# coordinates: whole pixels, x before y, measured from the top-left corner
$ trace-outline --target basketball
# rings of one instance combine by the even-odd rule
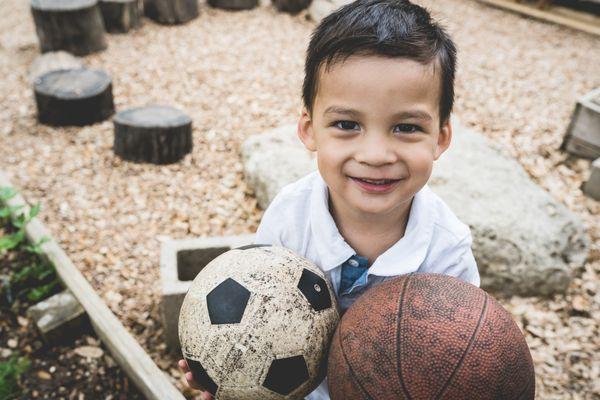
[[[285,248],[273,246],[247,246],[226,252],[214,259],[197,275],[184,299],[180,312],[179,335],[182,351],[196,381],[219,400],[301,400],[325,378],[328,345],[339,320],[338,308],[334,294],[322,271],[312,263]]]
[[[384,282],[363,294],[346,312],[339,324],[332,340],[328,362],[328,386],[332,400],[375,399],[534,399],[535,379],[532,359],[525,338],[509,313],[494,299],[483,290],[450,276],[431,274],[410,274]]]

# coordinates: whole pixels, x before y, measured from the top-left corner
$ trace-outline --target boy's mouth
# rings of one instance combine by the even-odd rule
[[[357,183],[360,187],[369,192],[375,192],[379,193],[386,192],[393,188],[397,182],[398,182],[402,179],[372,179],[366,178],[350,177],[353,181]]]

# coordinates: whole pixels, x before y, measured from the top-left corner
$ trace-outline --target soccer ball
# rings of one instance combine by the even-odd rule
[[[254,245],[228,251],[211,261],[194,279],[182,305],[179,321],[179,337],[183,354],[197,382],[219,399],[256,400],[302,399],[319,385],[326,373],[327,349],[340,317],[334,294],[322,271],[309,261],[282,247]]]

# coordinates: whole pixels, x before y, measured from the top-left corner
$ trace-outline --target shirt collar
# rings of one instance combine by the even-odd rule
[[[409,218],[404,236],[391,247],[378,257],[369,269],[369,274],[383,276],[399,275],[416,271],[424,260],[431,240],[433,231],[434,217],[431,213],[432,207],[428,204],[431,196],[429,187],[425,185],[415,196],[412,203]],[[310,227],[315,248],[323,270],[328,271],[338,267],[356,253],[344,239],[341,235],[329,210],[328,203],[328,190],[325,182],[317,171],[317,178],[311,192],[310,199]]]

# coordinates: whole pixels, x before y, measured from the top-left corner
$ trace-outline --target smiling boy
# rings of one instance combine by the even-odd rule
[[[470,230],[427,185],[434,163],[450,145],[452,134],[450,118],[453,103],[456,50],[451,38],[431,18],[426,9],[404,0],[359,0],[343,7],[323,20],[313,34],[307,52],[303,90],[304,105],[298,125],[298,136],[307,149],[316,153],[318,164],[317,171],[283,188],[267,209],[257,231],[256,243],[284,246],[307,258],[323,269],[333,285],[343,312],[367,289],[393,277],[417,271],[450,275],[479,286],[479,276],[472,252]],[[306,398],[312,400],[329,399],[325,382]],[[189,371],[185,377],[193,384]]]

